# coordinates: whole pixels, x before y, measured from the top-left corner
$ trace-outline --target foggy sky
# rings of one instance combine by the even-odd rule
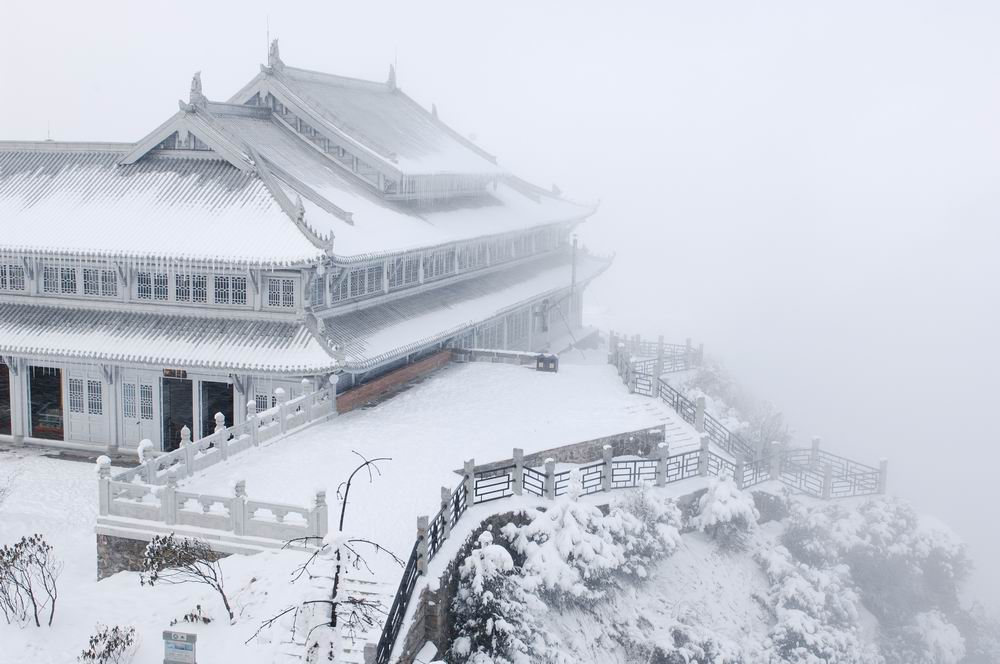
[[[208,98],[224,100],[257,72],[266,57],[267,30],[280,39],[283,60],[293,66],[382,80],[395,59],[400,87],[501,158],[502,165],[544,186],[555,182],[571,197],[602,202],[580,237],[595,251],[617,251],[616,265],[590,289],[587,314],[593,322],[679,341],[693,336],[757,394],[782,407],[801,440],[820,434],[830,447],[868,462],[890,458],[890,488],[941,518],[972,544],[986,590],[1000,597],[1000,575],[981,569],[1000,557],[993,505],[997,491],[1000,313],[997,216],[1000,211],[1000,8],[992,3],[836,2],[701,2],[307,3],[102,2],[98,4],[0,1],[0,53],[5,101],[0,106],[0,138],[71,140],[137,140],[175,112],[194,72],[200,69]]]

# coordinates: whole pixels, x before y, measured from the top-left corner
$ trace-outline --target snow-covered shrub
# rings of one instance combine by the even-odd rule
[[[816,569],[795,561],[786,548],[780,546],[773,549],[759,551],[756,558],[772,583],[769,599],[773,608],[775,619],[766,644],[776,662],[792,664],[818,664],[822,662],[841,662],[853,664],[878,664],[883,661],[874,648],[864,645],[859,637],[857,596],[848,584],[848,570],[843,566],[824,570]]]
[[[76,659],[80,662],[87,664],[129,664],[133,659],[138,646],[138,638],[134,627],[107,626],[98,624],[96,633],[89,638],[88,645]]]
[[[145,549],[140,578],[140,585],[195,583],[204,584],[215,590],[221,599],[231,622],[234,622],[234,615],[225,592],[223,574],[218,562],[219,555],[213,551],[208,544],[200,540],[185,538],[179,539],[172,533],[165,536],[154,536]]]
[[[626,561],[619,571],[645,579],[650,563],[673,553],[680,544],[681,513],[673,499],[661,499],[643,486],[636,490],[621,492],[606,519],[609,524],[614,540],[624,549]]]
[[[697,513],[691,518],[691,526],[696,529],[707,532],[725,548],[743,548],[746,537],[756,526],[758,515],[752,496],[739,490],[733,480],[729,476],[710,480],[709,489],[699,500]]]
[[[540,592],[555,601],[565,600],[586,601],[600,598],[606,585],[619,573],[645,574],[644,561],[649,562],[642,546],[631,541],[644,531],[642,521],[621,509],[606,517],[596,506],[580,501],[582,486],[579,471],[575,470],[571,473],[568,493],[556,500],[545,512],[536,511],[528,524],[521,526],[509,524],[501,530],[514,551],[524,557],[522,572],[526,589],[530,592]]]
[[[650,664],[742,664],[746,661],[739,648],[726,643],[704,629],[696,626],[679,623],[669,628],[671,643],[657,645],[646,661]]]
[[[837,505],[826,506],[821,509],[812,509],[800,503],[793,503],[785,520],[785,529],[782,535],[782,543],[796,559],[814,567],[826,567],[837,563],[843,556],[853,539],[852,525],[849,521],[848,514]]]
[[[916,615],[912,624],[893,631],[884,648],[887,664],[958,664],[966,655],[965,640],[957,627],[938,611],[928,611]]]
[[[54,556],[52,548],[39,533],[26,537],[13,544],[0,547],[0,610],[9,624],[26,624],[33,621],[36,626],[40,626],[47,615],[47,625],[52,626],[58,593],[56,583],[63,566]]]
[[[504,547],[494,543],[492,534],[487,530],[479,536],[476,547],[465,559],[459,568],[460,580],[458,590],[452,606],[458,636],[452,642],[451,661],[466,664],[524,664],[549,661],[549,650],[543,632],[539,629],[538,618],[547,610],[539,598],[525,591],[511,555]]]
[[[955,622],[965,639],[966,649],[966,657],[962,664],[994,664],[1000,661],[1000,620],[980,604],[976,603],[971,607],[957,614]]]

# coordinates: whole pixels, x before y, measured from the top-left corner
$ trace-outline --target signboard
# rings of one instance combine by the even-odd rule
[[[169,369],[165,368],[163,371],[163,376],[170,378],[175,378],[186,379],[187,375],[186,370],[180,369]]]
[[[196,664],[195,643],[198,635],[193,634],[168,631],[163,631],[164,649],[164,664]]]

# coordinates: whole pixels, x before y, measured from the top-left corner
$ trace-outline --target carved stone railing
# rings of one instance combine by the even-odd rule
[[[107,457],[100,457],[98,478],[99,516],[107,526],[108,517],[118,517],[130,520],[128,526],[142,529],[142,522],[171,529],[188,527],[230,533],[235,536],[273,540],[277,543],[300,538],[317,538],[312,542],[317,545],[328,532],[328,508],[324,491],[317,491],[313,507],[307,507],[250,500],[247,496],[245,482],[237,482],[232,496],[220,496],[182,491],[178,490],[176,476],[169,475],[164,485],[145,484],[136,478],[131,481],[118,481],[111,478],[110,461]]]
[[[216,427],[213,433],[192,442],[189,427],[182,428],[180,445],[176,450],[147,458],[138,466],[116,473],[112,478],[119,482],[131,482],[138,478],[147,484],[164,485],[170,477],[191,477],[198,472],[261,444],[296,431],[311,424],[325,420],[336,414],[336,384],[289,399],[283,387],[275,390],[275,406],[257,413],[255,401],[247,403],[247,417],[242,423],[227,427],[222,413],[215,414]],[[311,386],[311,382],[304,380],[304,389]]]

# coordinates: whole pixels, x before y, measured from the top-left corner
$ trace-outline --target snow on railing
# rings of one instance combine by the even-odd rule
[[[180,446],[175,450],[154,457],[144,458],[138,466],[116,473],[112,479],[119,482],[132,482],[137,478],[151,485],[165,485],[169,477],[191,477],[197,472],[214,465],[251,448],[298,430],[305,426],[328,418],[336,412],[335,386],[327,386],[288,400],[284,388],[275,389],[276,405],[258,413],[254,400],[248,403],[247,417],[243,422],[227,428],[223,414],[217,413],[215,417],[216,427],[213,433],[192,442],[189,427],[182,427]],[[311,386],[311,382],[303,380],[304,386]]]
[[[281,542],[304,537],[317,538],[317,544],[328,533],[328,508],[324,491],[317,491],[314,506],[306,507],[250,500],[247,496],[245,481],[236,482],[233,496],[226,497],[178,491],[176,476],[169,475],[165,484],[161,486],[134,481],[119,481],[111,478],[110,461],[106,456],[98,460],[99,517],[119,517],[130,521],[121,523],[132,529],[142,526],[134,521],[155,523],[159,527],[186,527],[228,532],[238,536],[268,539]]]

